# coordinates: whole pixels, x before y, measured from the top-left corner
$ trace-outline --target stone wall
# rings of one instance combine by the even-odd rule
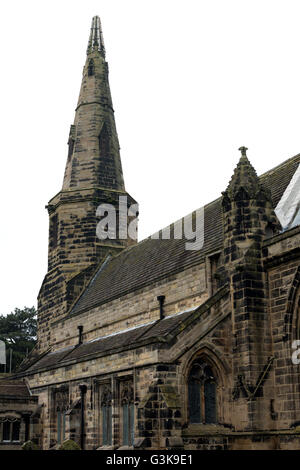
[[[84,325],[83,336],[84,341],[94,340],[93,339],[140,325],[159,319],[159,303],[156,296],[165,295],[164,310],[164,316],[172,315],[190,308],[198,306],[204,302],[207,298],[207,285],[205,267],[204,262],[203,264],[190,268],[183,272],[169,276],[154,284],[125,295],[121,298],[117,299],[78,315],[68,317],[56,323],[52,324],[51,333],[51,341],[52,349],[54,350],[71,345],[77,344],[78,340],[78,325]]]

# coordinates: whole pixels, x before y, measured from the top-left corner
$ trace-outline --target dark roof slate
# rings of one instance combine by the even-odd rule
[[[107,302],[158,280],[168,275],[182,270],[190,266],[198,264],[205,256],[214,251],[221,249],[223,241],[223,236],[221,218],[221,198],[220,198],[205,206],[204,219],[204,244],[202,250],[185,250],[185,240],[159,240],[148,238],[129,248],[109,260],[104,267],[100,269],[72,309],[70,315],[77,314]],[[266,188],[270,190],[274,207],[276,206],[300,163],[300,153],[259,177],[260,181]]]
[[[50,352],[28,368],[26,372],[33,371],[60,365],[67,361],[75,361],[79,359],[83,359],[88,356],[108,352],[120,348],[130,349],[130,347],[136,347],[138,344],[151,343],[153,337],[153,342],[159,342],[161,337],[165,337],[170,333],[193,313],[196,309],[191,310],[169,317],[128,330],[94,340],[80,345],[74,346],[55,352]]]
[[[263,185],[264,186],[271,191],[272,202],[274,207],[277,205],[289,183],[300,163],[300,154],[298,154],[260,176],[260,180]]]
[[[23,380],[15,380],[1,379],[0,382],[0,398],[1,396],[22,397],[29,397],[31,396],[28,388],[26,384]]]
[[[74,347],[70,347],[70,348],[57,351],[58,352],[49,352],[48,354],[44,355],[43,355],[41,359],[36,361],[34,364],[27,368],[26,369],[26,365],[20,372],[22,372],[22,370],[32,370],[36,369],[36,364],[38,364],[38,368],[41,368],[50,367],[55,364],[60,362],[73,348]]]

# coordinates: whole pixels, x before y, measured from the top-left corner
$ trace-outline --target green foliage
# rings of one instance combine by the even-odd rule
[[[9,360],[10,354],[9,349],[12,349],[12,371],[15,371],[19,365],[30,351],[32,350],[36,343],[37,321],[36,317],[37,313],[35,307],[27,308],[29,307],[24,307],[23,309],[15,308],[15,310],[6,316],[0,314],[0,339],[6,343],[7,357],[7,366],[6,370],[8,373],[9,367]]]
[[[74,441],[70,439],[65,441],[64,441],[59,448],[59,450],[81,450],[80,446]]]
[[[30,441],[26,441],[22,446],[21,449],[24,450],[39,450],[39,449],[38,445],[33,442],[34,441],[28,440]]]

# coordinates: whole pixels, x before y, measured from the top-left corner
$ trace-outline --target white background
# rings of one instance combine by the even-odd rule
[[[226,187],[239,157],[238,146],[249,146],[248,156],[259,175],[300,151],[300,64],[300,1],[252,0],[55,0],[50,1],[26,0],[1,2],[0,11],[0,91],[1,147],[0,314],[7,314],[16,307],[35,305],[38,291],[47,268],[48,215],[44,207],[50,198],[60,191],[67,153],[67,140],[78,96],[92,15],[101,17],[110,71],[110,82],[120,143],[126,189],[140,204],[139,240],[219,196]]]

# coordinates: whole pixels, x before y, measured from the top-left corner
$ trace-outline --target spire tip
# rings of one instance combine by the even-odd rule
[[[243,156],[247,156],[246,151],[247,153],[248,148],[244,146],[242,146],[237,150],[241,151],[241,155]]]
[[[92,23],[91,28],[89,40],[88,42],[87,53],[88,54],[95,51],[99,51],[104,58],[105,58],[105,49],[103,35],[101,25],[100,17],[95,15],[92,19]]]

